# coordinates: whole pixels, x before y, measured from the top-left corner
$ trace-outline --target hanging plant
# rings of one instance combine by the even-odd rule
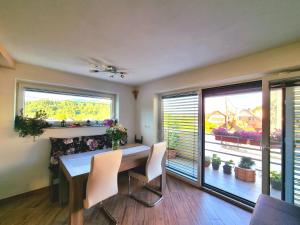
[[[15,131],[18,132],[20,137],[33,136],[34,139],[44,133],[44,129],[50,127],[51,125],[46,121],[47,117],[47,114],[42,110],[37,111],[34,118],[29,118],[24,116],[23,114],[23,110],[21,110],[20,115],[16,115],[15,120]]]

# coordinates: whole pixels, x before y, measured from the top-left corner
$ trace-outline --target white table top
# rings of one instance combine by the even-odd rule
[[[70,175],[72,177],[73,177],[87,173],[91,172],[90,171],[91,160],[94,155],[103,153],[109,151],[111,151],[111,149],[103,149],[101,150],[97,150],[83,153],[68,155],[64,155],[60,157],[61,162]],[[131,147],[123,149],[122,148],[123,154],[123,156],[125,156],[133,154],[142,152],[147,151],[151,148],[150,147],[145,145],[141,145],[139,146]]]

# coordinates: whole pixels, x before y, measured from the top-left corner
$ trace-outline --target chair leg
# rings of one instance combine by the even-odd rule
[[[161,181],[162,181],[160,178],[160,191],[158,191],[146,185],[143,187],[155,194],[159,196],[159,199],[155,201],[150,203],[144,200],[137,197],[131,193],[131,180],[129,174],[128,176],[128,193],[130,197],[143,204],[148,207],[153,207],[157,204],[163,199],[162,190],[162,185]]]
[[[105,214],[110,220],[111,221],[115,224],[119,223],[118,222],[117,219],[113,217],[113,216],[109,211],[103,204],[102,201],[100,204],[101,210],[102,208]]]

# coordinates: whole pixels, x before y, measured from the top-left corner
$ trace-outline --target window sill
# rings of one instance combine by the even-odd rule
[[[92,126],[68,126],[64,127],[58,126],[53,126],[45,129],[67,129],[82,128],[105,128],[105,126],[103,125],[99,126],[101,125],[95,126],[96,125]]]

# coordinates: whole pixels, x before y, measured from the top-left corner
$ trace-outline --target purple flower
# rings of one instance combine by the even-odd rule
[[[103,121],[103,124],[107,127],[111,127],[113,125],[114,121],[111,119],[107,119]]]
[[[249,139],[258,141],[261,140],[261,132],[251,131],[245,131],[243,130],[237,131],[233,133],[228,132],[228,130],[226,128],[220,127],[219,128],[213,129],[213,134],[215,135],[230,136],[245,139]]]

